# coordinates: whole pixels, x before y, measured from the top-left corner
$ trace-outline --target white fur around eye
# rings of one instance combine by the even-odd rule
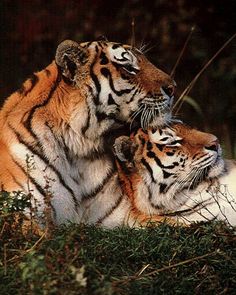
[[[128,52],[125,52],[122,54],[123,58],[124,58],[128,61],[133,62],[133,58],[132,54]]]
[[[115,62],[119,64],[129,64],[135,67],[138,67],[137,63],[137,59],[136,58],[132,53],[132,52],[121,47],[118,47],[114,49],[111,47],[107,50],[109,51],[110,59]]]
[[[166,144],[167,147],[178,147],[182,145],[180,144],[182,143],[178,142],[182,140],[180,138],[179,141],[177,140],[172,141]]]
[[[181,146],[182,137],[176,136],[175,132],[172,130],[161,129],[157,129],[155,132],[149,131],[149,133],[150,141],[154,143],[160,144],[164,146],[171,147],[177,147]]]

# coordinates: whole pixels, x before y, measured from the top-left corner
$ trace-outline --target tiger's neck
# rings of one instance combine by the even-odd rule
[[[6,191],[23,191],[27,193],[31,191],[43,211],[44,196],[52,193],[52,205],[57,213],[56,220],[63,223],[66,219],[77,220],[81,218],[83,205],[79,206],[82,199],[86,203],[88,199],[93,201],[101,197],[109,187],[108,197],[112,194],[114,202],[119,201],[120,195],[119,191],[115,194],[117,190],[117,184],[112,157],[105,147],[105,134],[114,122],[110,119],[99,121],[96,114],[92,93],[86,90],[86,85],[81,85],[81,89],[73,89],[63,81],[60,77],[56,64],[54,62],[44,70],[36,74],[24,83],[22,89],[12,95],[7,101],[0,114],[0,128],[2,132],[0,136],[1,146],[3,150],[1,153],[0,166],[5,168],[0,171],[0,183]],[[98,214],[98,219],[104,218]],[[109,206],[115,205],[111,203]]]
[[[92,91],[91,91],[83,80],[78,90],[64,81],[57,77],[55,81],[58,84],[53,95],[53,99],[48,104],[46,123],[49,128],[51,128],[52,132],[57,135],[68,150],[68,152],[71,156],[82,157],[93,157],[100,153],[104,153],[104,137],[106,133],[111,127],[114,122],[110,119],[106,119],[101,122],[97,116],[96,106],[94,103],[94,99]]]

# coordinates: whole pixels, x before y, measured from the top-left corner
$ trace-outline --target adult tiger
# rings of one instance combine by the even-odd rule
[[[140,51],[130,46],[106,41],[97,41],[78,44],[74,41],[66,40],[59,45],[56,52],[55,59],[49,66],[34,75],[24,83],[22,88],[10,96],[0,112],[0,185],[2,190],[11,192],[16,191],[22,191],[33,196],[35,209],[39,216],[44,211],[44,196],[52,196],[51,203],[55,221],[59,223],[69,220],[77,222],[81,220],[84,210],[83,202],[89,199],[110,198],[106,211],[112,210],[113,206],[120,201],[120,194],[115,198],[111,200],[111,196],[117,188],[117,176],[114,172],[114,161],[107,147],[106,140],[110,133],[126,123],[130,123],[134,120],[141,122],[143,127],[160,125],[171,119],[170,110],[175,83],[170,77],[150,63]],[[105,211],[100,210],[96,218],[102,218]]]
[[[180,223],[189,224],[193,222],[206,221],[217,219],[226,221],[229,225],[236,226],[236,162],[222,159],[220,146],[216,137],[212,134],[204,133],[180,123],[176,123],[168,127],[163,128],[151,129],[147,131],[140,129],[131,138],[123,136],[116,139],[115,144],[115,151],[118,158],[118,163],[120,178],[124,192],[128,197],[130,205],[130,221],[144,224],[150,221],[162,221],[165,219],[172,223],[180,222]]]

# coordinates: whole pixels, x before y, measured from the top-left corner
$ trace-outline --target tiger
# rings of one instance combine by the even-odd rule
[[[95,222],[102,219],[108,211],[112,211],[114,206],[121,201],[121,193],[118,189],[118,177],[115,171],[115,163],[109,142],[109,138],[122,127],[136,125],[144,128],[160,126],[171,120],[171,107],[176,86],[175,82],[168,74],[154,66],[144,55],[140,50],[131,46],[106,40],[100,40],[80,43],[70,40],[65,40],[58,45],[55,55],[55,59],[44,69],[35,73],[23,83],[22,87],[7,98],[0,112],[0,188],[2,192],[9,192],[10,195],[19,191],[31,196],[34,213],[38,220],[42,219],[46,207],[45,203],[49,204],[53,220],[57,225],[68,221],[79,222],[84,218],[87,201],[104,198],[105,209],[97,210],[96,215],[87,222]],[[118,190],[116,197],[112,198],[113,192]]]
[[[132,221],[137,226],[144,226],[165,221],[173,225],[188,226],[195,223],[204,222],[209,222],[213,220],[222,220],[232,227],[236,226],[236,161],[223,159],[220,145],[216,136],[193,128],[181,122],[173,122],[167,126],[160,128],[151,128],[147,130],[139,129],[129,137],[121,136],[116,139],[114,146],[114,152],[117,158],[118,173],[123,191],[129,202],[129,225]]]

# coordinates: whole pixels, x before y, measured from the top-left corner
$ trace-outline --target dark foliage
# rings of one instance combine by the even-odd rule
[[[0,49],[0,102],[21,84],[32,72],[44,68],[54,57],[55,49],[60,41],[69,38],[79,41],[86,41],[94,39],[101,35],[105,35],[112,41],[131,43],[132,34],[131,23],[133,18],[135,23],[135,40],[136,46],[147,45],[147,49],[151,49],[147,54],[152,61],[166,71],[171,72],[191,28],[195,25],[195,30],[175,74],[175,78],[178,84],[177,97],[181,93],[202,67],[223,44],[231,36],[235,33],[236,4],[235,0],[210,0],[190,1],[186,0],[170,1],[165,0],[147,1],[139,0],[121,1],[75,1],[59,0],[55,1],[1,0],[0,7],[1,42]],[[235,156],[236,126],[235,84],[236,77],[235,62],[235,41],[233,41],[218,57],[204,73],[190,93],[191,98],[198,104],[198,110],[186,102],[178,115],[193,125],[214,133],[221,139],[227,156]]]
[[[52,232],[50,237],[30,235],[32,236],[8,235],[8,240],[3,240],[1,251],[0,286],[1,294],[98,294],[104,295],[109,294],[141,294],[234,294],[236,285],[236,256],[235,237],[232,231],[228,229],[222,224],[197,225],[190,228],[174,228],[164,224],[160,226],[146,229],[138,229],[119,228],[112,230],[105,230],[89,226],[77,225],[66,226]],[[5,238],[6,230],[5,229],[1,238]]]

